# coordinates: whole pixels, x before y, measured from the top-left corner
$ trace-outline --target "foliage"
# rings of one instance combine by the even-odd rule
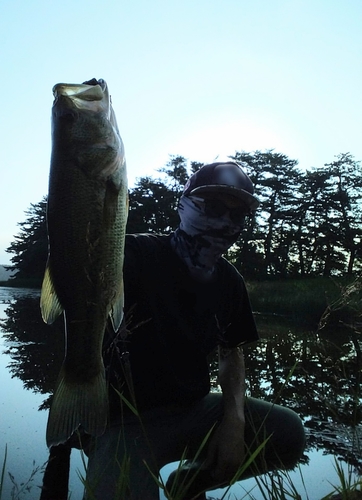
[[[246,276],[262,279],[268,276],[284,277],[289,276],[329,276],[337,274],[351,274],[361,268],[362,250],[361,204],[362,176],[361,164],[348,153],[338,155],[335,160],[321,168],[313,168],[305,172],[298,169],[296,160],[291,160],[286,156],[269,150],[265,152],[256,151],[253,153],[237,152],[231,157],[244,166],[254,183],[256,194],[261,202],[261,207],[244,240],[238,257],[242,263],[241,268]],[[248,259],[255,261],[257,266],[243,269],[245,265],[249,266]]]
[[[33,286],[40,286],[45,267],[47,255],[47,239],[46,216],[46,199],[45,197],[37,204],[31,204],[30,208],[25,212],[27,219],[23,222],[17,223],[20,227],[20,231],[18,235],[14,236],[15,240],[11,244],[6,251],[15,255],[10,259],[13,265],[8,267],[8,269],[14,269],[16,272],[12,280],[16,281],[25,280]]]
[[[183,188],[187,181],[188,176],[187,160],[181,156],[171,156],[169,161],[165,167],[159,169],[159,173],[164,174],[165,178],[154,179],[150,177],[144,177],[139,179],[134,189],[130,190],[130,205],[127,228],[127,233],[140,233],[144,232],[163,233],[168,233],[177,228],[179,220],[177,212],[178,201],[182,193]],[[202,164],[195,162],[191,162],[191,172],[196,171]]]
[[[261,206],[255,215],[248,218],[239,239],[228,252],[227,257],[241,272],[245,278],[262,280],[271,277],[301,277],[351,275],[362,270],[362,167],[349,153],[339,154],[332,163],[305,171],[298,168],[298,162],[272,150],[250,152],[240,151],[229,157],[241,164],[254,182],[256,196],[261,200]],[[202,163],[189,161],[180,155],[171,156],[167,164],[158,170],[159,177],[146,176],[138,179],[134,188],[130,189],[130,207],[127,229],[129,233],[145,232],[168,233],[177,227],[179,220],[177,210],[178,201],[189,175],[201,167]],[[6,251],[15,255],[10,259],[16,272],[14,281],[31,280],[34,286],[40,285],[45,267],[47,252],[46,215],[46,198],[26,211],[27,219],[19,224],[21,231]]]

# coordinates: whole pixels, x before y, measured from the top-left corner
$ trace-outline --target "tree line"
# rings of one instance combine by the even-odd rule
[[[248,152],[240,151],[228,158],[239,162],[254,183],[256,195],[262,204],[254,215],[248,218],[240,238],[229,251],[227,257],[240,271],[246,279],[265,279],[271,277],[293,277],[351,275],[360,271],[362,262],[362,226],[361,222],[362,208],[362,165],[349,153],[338,154],[333,162],[306,170],[299,169],[297,161],[273,150]],[[139,178],[130,192],[130,204],[127,233],[147,232],[168,233],[176,228],[179,222],[177,206],[185,184],[190,174],[198,170],[204,163],[186,160],[183,156],[173,155],[165,166],[158,170],[158,177],[147,176]],[[46,196],[37,204],[32,204],[26,214],[28,219],[19,223],[20,231],[6,251],[13,254],[10,268],[18,270],[14,279],[30,279],[40,283],[43,275],[47,255],[46,200]]]

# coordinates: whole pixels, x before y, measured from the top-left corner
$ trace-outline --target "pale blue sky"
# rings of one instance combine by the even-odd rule
[[[361,121],[362,117],[362,4],[360,0],[104,0],[0,0],[1,65],[2,98],[0,126],[1,147],[0,152],[1,181],[0,186],[0,264],[8,264],[11,256],[4,251],[18,231],[17,223],[25,219],[24,211],[47,193],[50,151],[50,114],[52,103],[52,86],[59,82],[78,83],[91,78],[104,78],[109,86],[120,130],[125,144],[130,184],[139,176],[152,175],[167,162],[170,154],[180,154],[192,160],[207,162],[232,154],[237,150],[274,149],[298,160],[301,167],[321,166],[332,161],[338,153],[349,152],[362,161]]]

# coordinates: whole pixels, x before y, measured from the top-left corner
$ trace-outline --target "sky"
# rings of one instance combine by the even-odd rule
[[[167,163],[171,155],[181,155],[191,160],[203,162],[222,161],[237,151],[274,150],[299,161],[300,168],[320,167],[333,161],[337,154],[349,152],[358,160],[362,160],[361,122],[362,116],[362,4],[360,0],[103,0],[0,0],[0,73],[2,92],[0,123],[0,222],[0,264],[10,264],[11,254],[5,252],[19,230],[18,223],[26,219],[25,211],[47,194],[51,146],[50,117],[53,98],[52,87],[58,82],[79,83],[94,77],[106,79],[109,87],[119,127],[125,146],[130,188],[142,176],[158,176],[157,170]]]

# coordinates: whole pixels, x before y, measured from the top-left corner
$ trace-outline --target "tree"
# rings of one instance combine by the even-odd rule
[[[301,191],[303,195],[300,213],[302,214],[303,232],[303,242],[300,240],[300,259],[303,263],[307,274],[322,274],[326,276],[343,273],[351,275],[357,262],[361,260],[361,238],[362,234],[361,221],[362,210],[361,203],[362,174],[360,164],[348,153],[338,155],[335,161],[325,165],[321,168],[314,168],[306,172],[302,182]]]
[[[177,218],[176,205],[176,195],[160,180],[155,180],[150,177],[144,177],[139,179],[137,185],[130,193],[130,201],[127,228],[127,233],[150,232],[163,233],[171,231],[175,226]]]
[[[303,172],[297,168],[297,161],[271,150],[264,152],[237,152],[231,158],[242,163],[254,183],[256,195],[262,203],[256,218],[249,227],[249,234],[238,251],[234,252],[246,277],[256,271],[258,277],[275,276],[319,275],[328,276],[335,274],[352,274],[356,266],[361,266],[362,249],[361,204],[362,173],[360,164],[348,153],[338,155],[335,161],[320,168],[316,168]]]
[[[170,155],[170,159],[166,165],[166,166],[159,169],[158,172],[166,174],[166,181],[168,188],[172,190],[176,193],[181,193],[183,188],[187,181],[189,176],[187,166],[187,159],[179,155]]]
[[[254,184],[256,195],[262,203],[255,215],[247,218],[243,232],[238,240],[229,251],[227,256],[247,279],[264,279],[270,276],[277,277],[349,274],[361,269],[362,259],[362,207],[361,203],[362,177],[361,165],[348,153],[338,155],[334,162],[302,172],[297,166],[298,162],[280,153],[271,151],[237,152],[230,158],[241,163]],[[195,172],[204,164],[190,161],[179,155],[172,155],[165,166],[158,170],[159,178],[149,176],[138,179],[134,188],[130,190],[130,207],[127,228],[128,233],[144,232],[169,233],[180,224],[177,210],[178,202],[190,173]],[[41,284],[47,256],[46,203],[46,198],[34,205],[26,212],[27,220],[18,224],[21,230],[7,251],[14,254],[10,268],[17,270],[14,280],[26,279],[36,286]]]
[[[338,155],[335,161],[324,166],[330,170],[333,181],[334,189],[333,200],[335,204],[335,209],[338,215],[340,229],[339,234],[339,243],[342,248],[348,255],[346,274],[352,274],[355,261],[361,248],[362,227],[361,229],[362,217],[361,192],[362,186],[362,170],[360,162],[355,161],[351,154],[347,153]]]
[[[6,251],[15,255],[10,259],[13,265],[7,267],[16,271],[13,280],[24,280],[32,283],[33,286],[40,286],[45,269],[48,251],[48,245],[46,223],[46,209],[47,201],[45,196],[38,204],[31,204],[30,208],[25,212],[27,219],[23,222],[17,223],[20,228],[20,232],[14,237],[15,239],[6,250]]]
[[[128,233],[146,232],[165,233],[169,233],[177,227],[179,220],[177,212],[178,201],[189,176],[187,166],[187,160],[181,156],[170,156],[170,159],[166,166],[159,169],[158,172],[164,174],[164,179],[154,179],[151,177],[143,177],[139,179],[134,189],[130,190],[130,205],[127,228]],[[191,167],[193,171],[197,170],[202,164],[192,162]]]
[[[285,155],[270,150],[265,152],[256,151],[253,153],[237,152],[231,158],[241,163],[253,181],[255,192],[261,203],[261,207],[258,211],[258,216],[249,229],[249,237],[247,238],[248,248],[243,248],[243,253],[247,262],[253,250],[259,252],[259,276],[265,277],[269,275],[287,276],[294,267],[295,258],[294,253],[295,232],[294,227],[296,215],[296,209],[299,203],[298,187],[302,174],[297,167],[297,160],[290,159]],[[260,260],[260,253],[264,257]]]

